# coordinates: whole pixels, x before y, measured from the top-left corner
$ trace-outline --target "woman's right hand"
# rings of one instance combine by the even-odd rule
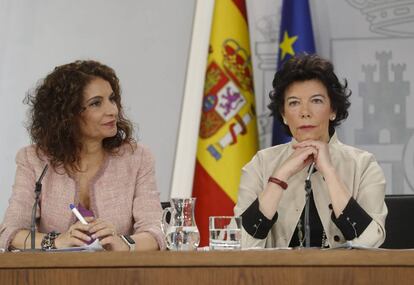
[[[314,156],[316,157],[317,153],[317,148],[310,146],[308,147],[298,148],[294,150],[294,151],[282,164],[279,168],[275,170],[272,176],[284,181],[286,181],[292,176],[299,172],[308,165],[313,162]]]
[[[90,224],[85,225],[78,221],[76,223],[69,227],[68,231],[59,235],[55,240],[55,244],[56,248],[77,247],[84,246],[88,244],[92,239],[88,234],[90,228]],[[92,222],[95,218],[87,217],[84,219],[88,222]]]

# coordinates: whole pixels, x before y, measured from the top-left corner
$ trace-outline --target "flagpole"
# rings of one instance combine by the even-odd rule
[[[170,197],[191,197],[193,183],[200,119],[204,84],[207,62],[210,34],[214,5],[214,0],[197,0],[196,5],[193,23],[192,36],[186,75],[186,79],[180,119],[179,130],[176,146],[175,159],[171,187]]]

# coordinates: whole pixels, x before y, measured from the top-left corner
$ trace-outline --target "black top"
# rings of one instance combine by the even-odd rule
[[[310,247],[322,247],[323,226],[318,213],[316,207],[313,196],[313,192],[310,193],[309,216],[310,238]],[[300,219],[290,242],[289,247],[296,247],[300,246],[300,242],[299,238],[301,238],[304,246],[305,244],[305,225],[304,221],[305,209],[303,209]],[[301,228],[301,237],[299,237],[299,228]]]

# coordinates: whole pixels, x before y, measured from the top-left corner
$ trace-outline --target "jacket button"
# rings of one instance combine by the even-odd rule
[[[337,235],[334,236],[334,241],[339,242],[340,241],[340,237]]]
[[[328,206],[331,211],[333,208],[332,204],[330,203]]]

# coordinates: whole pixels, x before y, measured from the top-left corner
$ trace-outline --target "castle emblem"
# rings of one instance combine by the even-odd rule
[[[391,52],[376,52],[376,58],[378,61],[378,65],[363,65],[362,70],[365,74],[365,81],[359,83],[359,93],[363,100],[363,129],[359,130],[355,130],[356,143],[360,145],[367,145],[376,149],[380,153],[390,155],[377,157],[380,162],[386,163],[391,166],[392,178],[392,191],[398,192],[404,189],[404,182],[405,178],[414,190],[414,183],[412,175],[409,174],[409,170],[412,170],[414,165],[413,157],[414,141],[414,130],[408,127],[406,119],[406,100],[410,92],[410,82],[403,79],[403,73],[406,67],[406,64],[389,64],[392,57]],[[378,73],[378,80],[374,80],[374,76]],[[390,75],[389,69],[393,70]]]

